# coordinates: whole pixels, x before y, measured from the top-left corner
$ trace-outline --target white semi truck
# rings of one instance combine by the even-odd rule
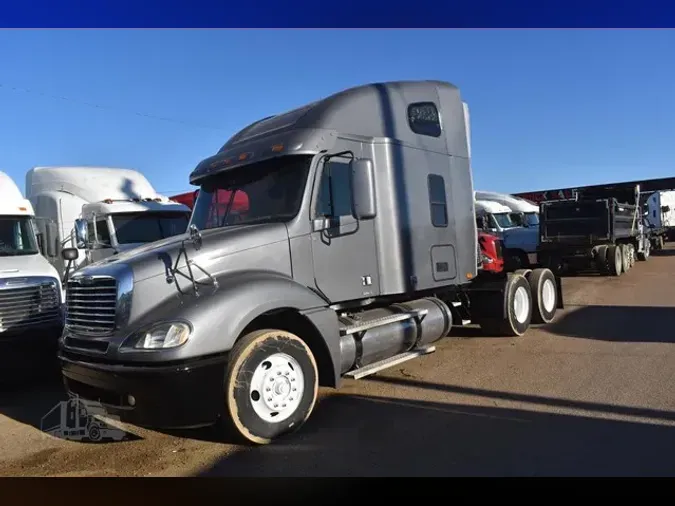
[[[645,210],[645,217],[650,230],[651,244],[653,249],[658,250],[662,249],[666,240],[672,240],[673,232],[675,229],[675,191],[667,190],[650,193],[646,201]]]
[[[513,221],[511,214],[512,212],[510,208],[500,203],[481,199],[475,199],[475,210],[477,222],[480,228],[488,232],[501,237],[504,231],[518,226]]]
[[[3,381],[16,379],[43,368],[45,357],[56,363],[56,346],[62,330],[63,322],[62,306],[64,298],[59,274],[43,255],[48,253],[55,255],[56,239],[53,227],[46,227],[45,231],[38,234],[32,204],[24,198],[14,181],[5,172],[0,172],[0,373]]]
[[[511,209],[511,218],[514,223],[519,226],[534,227],[538,226],[539,222],[539,206],[530,201],[513,195],[495,192],[479,191],[475,191],[475,200],[496,202]]]
[[[506,266],[508,270],[532,267],[538,264],[537,250],[539,242],[539,207],[530,201],[512,195],[494,192],[475,191],[476,210],[482,210],[488,221],[482,221],[478,215],[478,225],[483,224],[487,227],[484,231],[497,235],[502,239],[505,250],[504,254],[508,261]]]
[[[70,269],[75,269],[129,249],[186,232],[191,210],[187,206],[171,201],[168,197],[158,194],[144,175],[132,169],[97,167],[35,167],[26,174],[26,192],[39,218],[38,225],[41,231],[53,223],[58,235],[58,250],[48,258],[63,275],[68,267],[59,250],[67,248],[77,248],[79,252]]]

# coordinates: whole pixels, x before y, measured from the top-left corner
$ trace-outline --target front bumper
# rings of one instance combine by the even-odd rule
[[[224,381],[227,356],[208,357],[170,365],[152,364],[133,365],[127,364],[96,362],[89,358],[62,351],[59,356],[65,386],[69,394],[101,403],[108,414],[117,417],[122,421],[140,426],[170,429],[202,426],[214,423],[224,408]]]

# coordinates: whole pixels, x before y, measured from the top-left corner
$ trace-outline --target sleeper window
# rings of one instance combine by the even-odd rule
[[[414,103],[409,105],[407,109],[409,126],[414,133],[438,138],[441,134],[441,126],[439,114],[436,105],[432,102]]]
[[[446,193],[444,179],[441,175],[430,174],[428,177],[428,186],[431,218],[431,222],[434,227],[447,227],[448,223]]]

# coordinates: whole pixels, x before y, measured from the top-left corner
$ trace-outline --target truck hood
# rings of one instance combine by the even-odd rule
[[[501,235],[505,247],[511,249],[521,249],[529,253],[536,252],[539,240],[539,226],[533,226],[531,227],[518,227],[505,230]]]
[[[267,224],[235,226],[201,231],[202,243],[201,248],[196,249],[187,233],[137,247],[99,261],[85,268],[83,274],[90,274],[99,266],[113,265],[122,263],[132,266],[134,273],[134,281],[139,282],[160,275],[165,276],[169,267],[174,265],[179,255],[183,241],[189,259],[201,267],[205,269],[227,256],[246,250],[260,247],[283,241],[288,241],[288,233],[285,225],[278,223]],[[179,266],[185,266],[185,255],[180,260]]]
[[[60,290],[62,290],[61,280],[55,267],[49,263],[47,259],[40,254],[33,255],[5,256],[0,257],[0,279],[38,276],[54,278]]]
[[[34,255],[0,256],[0,278],[7,278],[31,276],[40,276],[51,277],[59,279],[56,269],[39,253]]]

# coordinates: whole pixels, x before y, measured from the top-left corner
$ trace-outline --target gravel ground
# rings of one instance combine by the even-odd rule
[[[453,329],[452,337],[440,342],[435,353],[359,381],[348,381],[340,392],[325,390],[310,420],[299,432],[261,449],[224,443],[212,430],[165,433],[121,425],[129,436],[122,442],[88,443],[58,439],[40,431],[41,418],[64,397],[58,379],[20,390],[0,392],[0,476],[180,476],[203,475],[239,476],[512,475],[675,475],[675,395],[671,394],[675,371],[675,249],[667,249],[618,278],[589,275],[563,279],[566,308],[551,326],[531,329],[526,336],[517,339],[481,337],[474,329]]]

